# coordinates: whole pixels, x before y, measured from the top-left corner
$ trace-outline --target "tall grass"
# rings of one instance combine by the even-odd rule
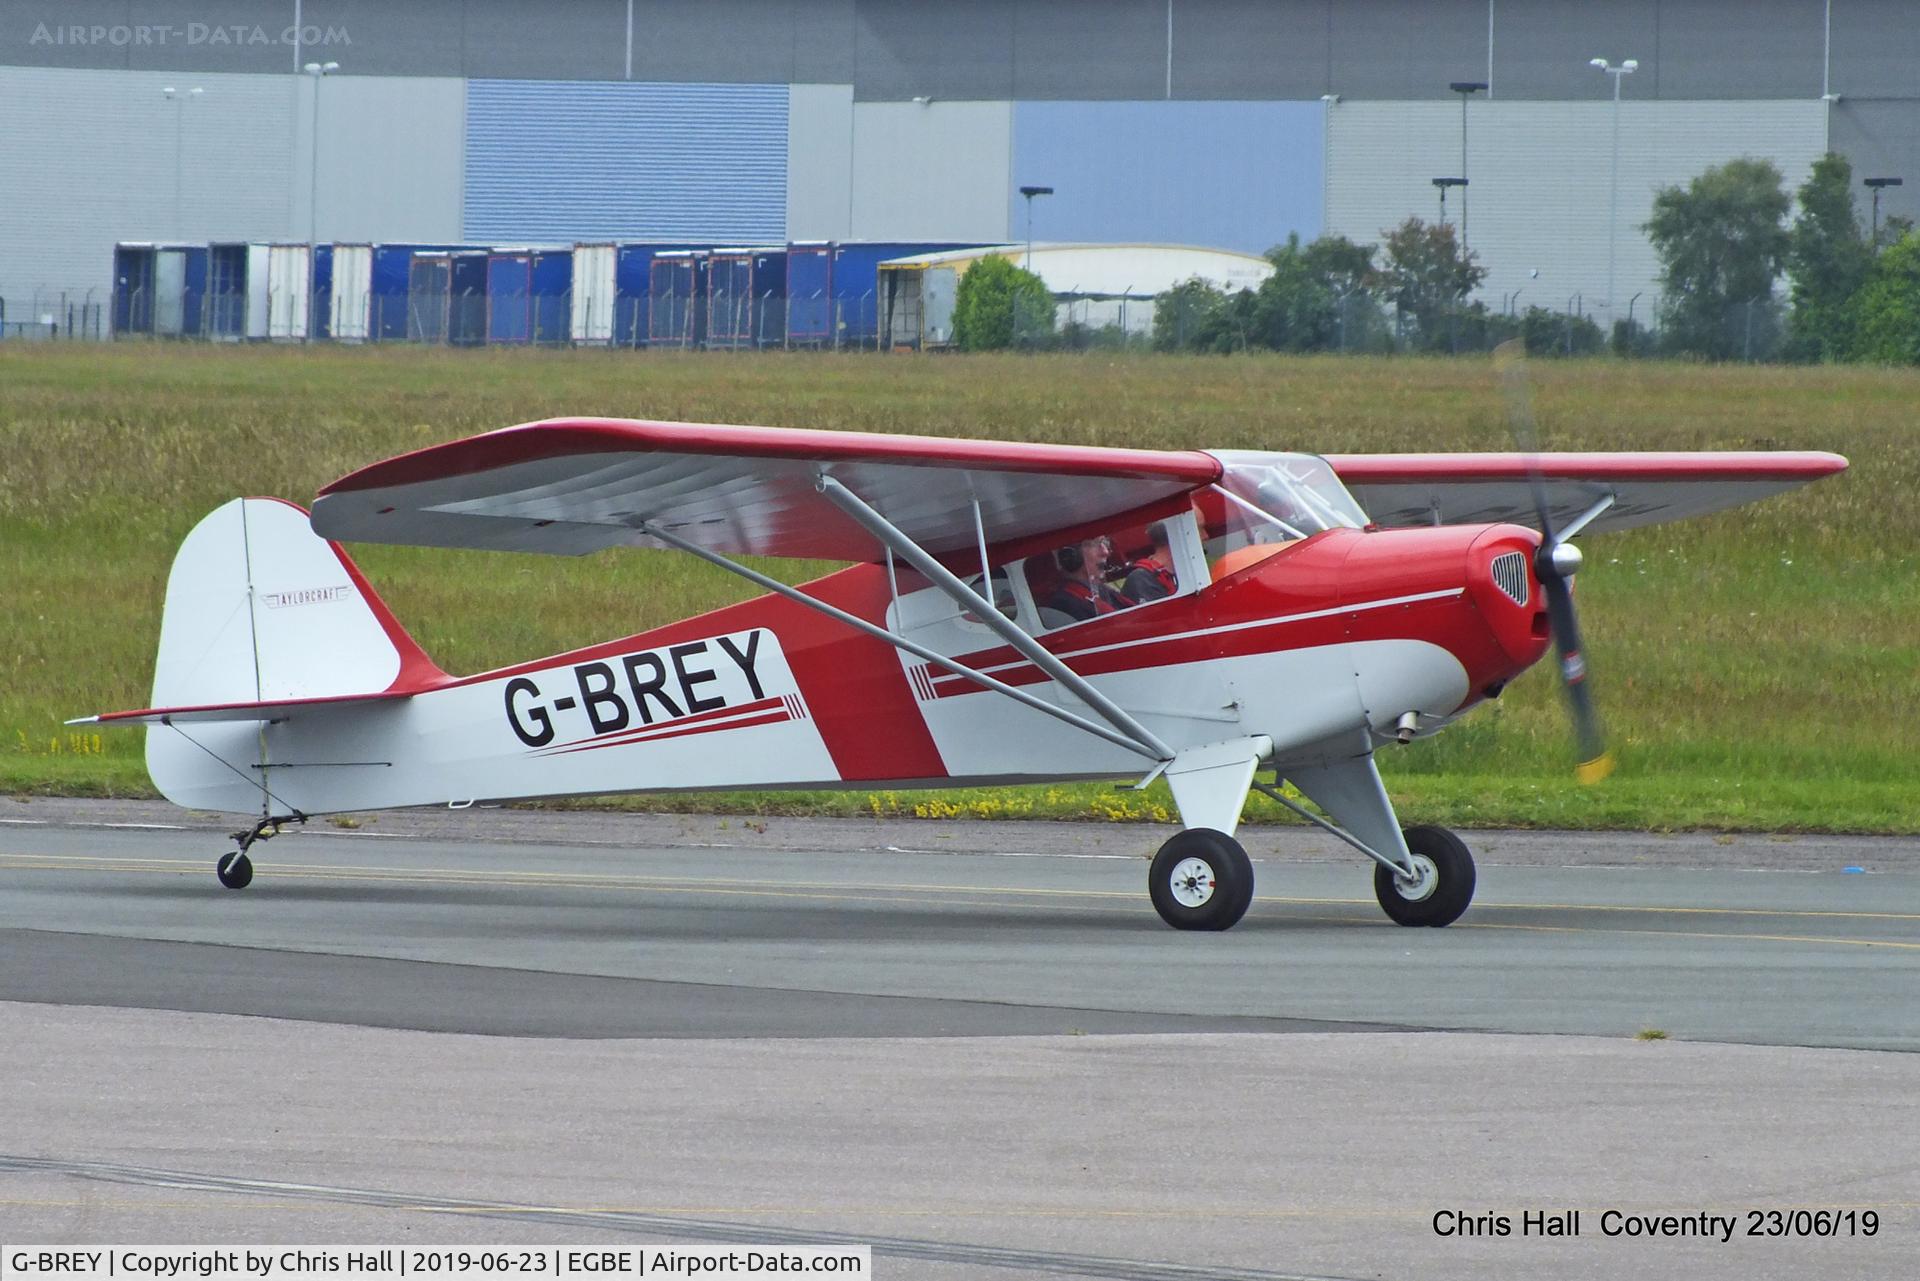
[[[540,416],[593,414],[1162,447],[1207,446],[1346,452],[1507,448],[1502,402],[1486,364],[1464,360],[1106,355],[947,358],[120,345],[39,347],[2,345],[0,366],[0,786],[15,791],[145,792],[137,732],[71,735],[62,718],[145,703],[167,567],[180,540],[205,511],[239,493],[305,498],[337,475],[394,453]],[[1622,756],[1622,774],[1599,790],[1572,787],[1565,720],[1544,666],[1447,735],[1383,758],[1395,791],[1421,814],[1459,822],[1914,830],[1920,786],[1920,508],[1920,377],[1906,371],[1591,362],[1535,363],[1536,411],[1548,449],[1812,448],[1849,454],[1853,470],[1793,495],[1700,521],[1589,539],[1580,595],[1598,696]],[[366,547],[355,554],[400,618],[448,670],[472,671],[651,626],[746,595],[737,581],[683,556],[635,551],[575,559]],[[1165,798],[1116,802],[1085,788],[985,796],[698,799],[697,804],[1014,813],[1150,814]],[[770,571],[797,580],[824,567],[776,563]]]

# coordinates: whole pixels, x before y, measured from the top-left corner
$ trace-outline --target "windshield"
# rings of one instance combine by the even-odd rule
[[[1219,487],[1229,498],[1229,525],[1264,524],[1286,539],[1300,539],[1329,528],[1362,528],[1368,518],[1323,459],[1313,455],[1242,451],[1209,451],[1224,465]]]

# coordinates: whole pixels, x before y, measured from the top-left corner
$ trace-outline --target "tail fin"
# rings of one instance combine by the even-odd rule
[[[244,498],[224,504],[195,525],[177,552],[168,581],[150,710],[101,716],[100,720],[148,723],[147,764],[156,787],[177,805],[224,810],[272,809],[262,721],[293,717],[306,704],[404,697],[448,679],[399,625],[342,549],[312,532],[305,509],[275,498]]]
[[[236,498],[205,517],[188,535],[176,555],[168,583],[153,689],[154,708],[346,697],[427,687],[445,678],[372,591],[343,550],[312,532],[304,509],[276,498]]]

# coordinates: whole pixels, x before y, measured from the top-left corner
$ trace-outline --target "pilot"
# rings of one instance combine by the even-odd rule
[[[1079,621],[1127,608],[1135,603],[1106,584],[1104,580],[1111,555],[1110,539],[1101,536],[1059,549],[1054,553],[1054,561],[1062,576],[1049,599],[1042,603]]]
[[[1162,521],[1153,523],[1146,531],[1152,547],[1148,555],[1130,565],[1120,591],[1137,604],[1169,597],[1178,587],[1166,524]]]

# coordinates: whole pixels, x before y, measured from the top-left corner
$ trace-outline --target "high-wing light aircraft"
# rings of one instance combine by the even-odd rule
[[[1443,827],[1401,827],[1374,765],[1376,747],[1437,733],[1557,647],[1586,772],[1609,764],[1588,693],[1569,581],[1582,563],[1569,537],[1713,512],[1844,470],[1844,458],[1814,453],[1642,453],[1317,456],[1243,451],[1158,451],[643,421],[571,419],[517,426],[392,458],[334,481],[307,511],[279,499],[239,498],[210,513],[184,540],[168,581],[151,708],[88,719],[148,726],[147,763],[156,787],[177,805],[259,816],[216,865],[223,886],[251,881],[250,847],[288,823],[331,812],[625,791],[1005,784],[1077,779],[1167,779],[1183,825],[1150,863],[1149,896],[1164,921],[1180,929],[1228,929],[1250,906],[1254,873],[1233,832],[1252,787],[1371,858],[1379,903],[1401,925],[1446,926],[1468,908],[1476,874],[1467,846]],[[451,677],[427,658],[334,540],[579,555],[611,548],[673,548],[746,578],[768,594],[649,632],[475,676]],[[736,557],[830,558],[852,566],[796,589]]]

